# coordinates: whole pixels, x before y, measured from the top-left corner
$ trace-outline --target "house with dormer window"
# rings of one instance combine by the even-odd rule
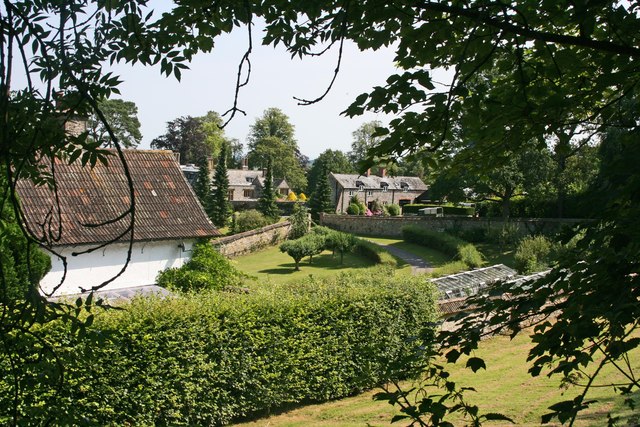
[[[418,177],[399,176],[393,177],[387,175],[385,169],[381,169],[380,176],[372,175],[369,170],[365,175],[330,173],[328,178],[332,191],[332,199],[337,213],[345,213],[354,195],[370,209],[373,207],[375,200],[381,205],[394,204],[403,205],[412,203],[428,189],[427,185]]]

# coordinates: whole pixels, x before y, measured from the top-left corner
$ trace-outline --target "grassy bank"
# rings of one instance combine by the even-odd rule
[[[539,426],[541,417],[553,403],[572,398],[580,392],[579,388],[559,389],[559,378],[545,376],[531,377],[527,372],[526,356],[531,344],[525,333],[512,341],[507,337],[499,336],[483,342],[477,354],[487,362],[487,370],[482,370],[475,374],[464,368],[464,360],[454,366],[448,365],[457,384],[476,388],[477,392],[468,392],[467,397],[470,402],[478,405],[482,412],[499,412],[511,417],[517,426]],[[255,426],[289,427],[316,426],[329,427],[358,426],[387,426],[396,410],[386,403],[373,401],[372,396],[378,391],[371,391],[360,395],[323,404],[305,406],[271,417],[235,425],[244,427]],[[623,405],[624,398],[616,394],[609,388],[597,388],[588,396],[599,401],[583,412],[575,425],[585,427],[598,427],[607,424],[607,413],[612,411],[617,415],[623,415],[619,425],[625,425],[635,414]],[[619,376],[611,369],[605,369],[599,379],[599,384],[609,384],[617,382]],[[640,371],[640,350],[636,349],[629,357],[636,369]],[[488,423],[484,426],[512,425],[507,423]],[[463,420],[452,420],[455,425],[464,425]],[[546,425],[555,426],[560,425],[557,421]],[[640,397],[636,392],[635,399],[637,405]],[[405,383],[407,389],[411,383]]]

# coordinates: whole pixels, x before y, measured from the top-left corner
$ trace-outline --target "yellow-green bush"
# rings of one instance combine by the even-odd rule
[[[55,342],[62,362],[67,367],[64,387],[39,409],[38,418],[47,418],[51,424],[130,425],[219,425],[228,423],[235,418],[293,404],[339,398],[373,387],[391,377],[403,377],[410,367],[405,365],[402,371],[390,371],[415,345],[430,344],[409,340],[435,320],[435,295],[432,286],[417,278],[393,276],[392,270],[353,273],[322,281],[307,280],[293,285],[276,285],[247,294],[211,292],[179,298],[139,298],[122,310],[105,312],[97,316],[85,339],[77,342],[59,325],[48,332],[50,340]],[[33,407],[21,405],[22,417],[34,421]]]

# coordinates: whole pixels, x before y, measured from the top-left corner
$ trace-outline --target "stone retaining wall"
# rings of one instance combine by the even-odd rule
[[[470,229],[477,228],[500,229],[507,224],[517,227],[522,235],[543,233],[547,234],[559,231],[563,226],[575,224],[583,220],[573,219],[557,219],[553,218],[535,219],[527,219],[513,218],[506,221],[500,218],[481,218],[448,216],[450,217],[421,217],[417,216],[403,217],[374,217],[328,214],[321,214],[320,224],[334,229],[354,234],[375,236],[400,237],[402,228],[408,225],[417,225],[421,227],[437,231],[443,231],[447,229]]]
[[[211,243],[219,252],[228,257],[233,257],[252,252],[262,248],[276,244],[285,239],[289,232],[291,225],[288,221],[270,225],[256,230],[245,232],[217,239],[211,241]]]

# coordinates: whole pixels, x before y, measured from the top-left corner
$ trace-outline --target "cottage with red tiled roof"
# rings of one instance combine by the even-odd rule
[[[108,158],[108,165],[97,163],[94,168],[82,167],[78,161],[71,165],[59,160],[55,162],[55,191],[47,186],[35,186],[29,181],[19,181],[17,188],[25,218],[25,225],[38,240],[51,251],[52,269],[40,283],[42,293],[48,296],[75,294],[100,287],[104,290],[153,285],[159,271],[172,267],[180,267],[190,256],[191,247],[196,239],[220,235],[208,218],[183,174],[173,154],[169,151],[147,150],[124,150],[124,156],[133,187],[133,201],[125,167],[114,150]]]

